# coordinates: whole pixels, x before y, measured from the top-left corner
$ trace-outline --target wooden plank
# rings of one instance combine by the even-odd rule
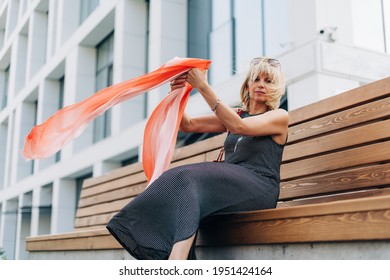
[[[108,222],[118,211],[113,212],[101,214],[98,214],[91,216],[84,217],[80,217],[75,220],[75,229],[85,229],[97,226],[97,225],[101,226],[105,226]]]
[[[173,162],[169,167],[169,169],[179,166],[201,162],[204,162],[205,160],[205,154],[200,154],[195,156],[181,160]]]
[[[84,189],[103,183],[122,177],[128,176],[137,173],[143,172],[142,163],[136,163],[126,166],[113,170],[106,174],[97,177],[93,177],[88,179],[84,181],[83,188]]]
[[[261,221],[285,219],[295,218],[310,217],[351,213],[369,211],[373,211],[390,210],[390,195],[382,195],[384,196],[375,197],[361,198],[342,201],[336,201],[319,204],[314,204],[282,208],[269,209],[258,211],[250,211],[238,213],[212,216],[204,222],[205,225],[217,223],[215,221],[234,223],[261,222]]]
[[[355,190],[390,184],[390,163],[385,164],[380,164],[345,170],[321,175],[306,177],[302,179],[294,180],[281,183],[281,190],[279,200],[285,200],[323,194],[328,194],[342,191]]]
[[[144,190],[146,186],[146,182],[145,182],[143,183],[142,183],[130,186],[126,186],[122,188],[118,189],[115,189],[111,191],[92,196],[87,197],[82,199],[80,199],[78,207],[81,208],[98,204],[106,202],[114,201],[120,199],[132,197],[136,196]]]
[[[111,177],[111,181],[103,182],[95,186],[90,185],[90,187],[86,189],[83,188],[82,192],[80,197],[83,198],[107,192],[111,190],[118,189],[128,186],[137,185],[141,183],[146,183],[146,177],[143,171],[129,176],[122,176],[117,178]],[[177,161],[172,163],[169,167],[170,168],[186,164],[189,164],[204,161],[205,155],[201,154],[199,155]]]
[[[76,218],[91,216],[99,214],[108,213],[116,211],[118,211],[130,202],[130,201],[135,198],[125,198],[127,199],[115,200],[117,201],[103,203],[91,206],[78,209],[76,214]]]
[[[309,176],[316,173],[333,171],[334,170],[362,165],[388,161],[390,160],[390,141],[374,144],[361,147],[333,153],[302,160],[295,162],[283,164],[281,167],[281,180],[284,181],[303,176]]]
[[[85,250],[118,249],[122,248],[115,238],[111,236],[107,230],[97,229],[84,232],[75,232],[71,234],[66,234],[54,235],[50,238],[41,240],[32,238],[27,239],[27,244],[26,249],[29,251],[55,251],[59,250],[63,251],[72,250]]]
[[[314,197],[308,197],[308,198],[289,201],[282,201],[278,203],[277,207],[280,208],[285,207],[283,208],[312,204],[317,204],[330,202],[335,201],[339,201],[353,199],[373,197],[379,196],[390,195],[390,187],[385,187],[387,188],[374,189],[359,191],[350,192],[334,194],[330,195]]]
[[[386,240],[390,239],[390,210],[378,210],[341,214],[325,215],[314,217],[299,217],[286,219],[265,221],[258,221],[234,224],[229,222],[219,223],[211,227],[202,227],[199,232],[198,245],[218,246],[223,245],[238,245],[290,243],[309,242],[322,242],[376,240]]]
[[[390,93],[390,77],[359,87],[314,103],[302,107],[295,110],[290,113],[290,124],[293,125],[302,122],[328,114],[332,112],[338,111],[344,108],[350,107],[369,102],[374,99],[377,99],[381,97],[386,96]]]
[[[113,190],[120,189],[124,187],[130,187],[134,185],[138,185],[146,182],[146,177],[144,173],[140,172],[141,173],[136,173],[130,176],[120,177],[113,179],[110,181],[99,184],[92,187],[92,186],[86,189],[83,188],[79,198],[83,199],[89,197],[94,196],[98,194],[102,194]]]
[[[106,235],[102,236],[97,236],[86,238],[81,238],[67,239],[59,241],[41,242],[28,242],[26,247],[28,251],[69,251],[92,250],[119,249],[123,249],[119,243],[111,236]]]
[[[345,148],[375,141],[381,141],[390,138],[390,119],[387,120],[360,126],[338,132],[335,132],[331,134],[286,146],[283,155],[283,161],[288,161],[308,156],[312,156],[318,154],[338,149]]]
[[[104,227],[100,227],[99,229],[90,230],[86,230],[77,232],[71,232],[56,234],[48,234],[36,236],[32,236],[26,237],[26,241],[31,242],[48,241],[55,240],[68,239],[78,237],[85,237],[96,236],[107,235],[109,234],[108,230]]]
[[[309,137],[333,131],[339,129],[377,119],[388,117],[390,114],[390,97],[370,103],[364,104],[363,105],[329,115],[303,123],[294,126],[290,126],[289,130],[288,143],[290,143]]]
[[[176,161],[180,160],[196,155],[205,153],[211,150],[217,149],[217,148],[222,146],[227,134],[226,133],[222,133],[222,134],[203,140],[184,147],[176,149],[173,156],[172,161]]]

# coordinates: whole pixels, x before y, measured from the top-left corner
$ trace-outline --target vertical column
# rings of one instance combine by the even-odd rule
[[[64,99],[64,106],[66,106],[80,101],[92,95],[95,91],[95,84],[96,54],[96,50],[93,48],[79,46],[70,52],[66,59],[65,74]],[[67,145],[62,150],[61,157],[66,158],[79,151],[91,145],[93,138],[93,129],[92,125],[88,125],[82,134],[76,139]]]
[[[55,52],[57,48],[56,43],[57,33],[57,25],[59,16],[58,9],[58,5],[59,1],[57,0],[49,0],[49,9],[48,18],[47,39],[47,43],[46,60],[48,60]]]
[[[56,42],[55,49],[63,45],[66,41],[78,27],[80,23],[80,0],[58,0],[58,4],[57,23],[57,28],[58,32],[56,33],[57,37]]]
[[[157,69],[162,64],[176,56],[183,57],[187,55],[187,0],[150,0],[149,35],[149,50],[148,54],[149,60],[148,67],[150,71]],[[151,91],[148,95],[148,114],[149,116],[158,103],[169,91],[169,85],[165,85],[163,86]]]
[[[73,230],[74,226],[75,211],[77,207],[76,202],[76,182],[73,180],[59,179],[54,182],[53,187],[52,207],[52,211],[51,234],[66,232]]]
[[[114,84],[140,75],[144,74],[146,69],[147,41],[147,9],[148,5],[146,1],[128,0],[123,0],[116,6],[115,17],[114,50]],[[143,119],[145,115],[145,94],[139,96],[112,108],[112,133],[115,135],[131,125],[136,123]]]
[[[0,246],[2,249],[3,245],[4,228],[4,221],[3,217],[4,217],[5,208],[2,207],[5,206],[5,203],[0,203]]]
[[[260,56],[263,54],[263,28],[261,28],[263,19],[262,6],[262,0],[235,0],[234,11],[236,35],[236,59],[237,73],[241,73],[248,68],[249,63],[252,58]],[[250,37],[250,42],[248,42],[248,34]]]
[[[334,71],[330,71],[326,69],[325,64],[339,51],[338,46],[342,46],[347,50],[349,46],[353,46],[353,29],[352,6],[354,1],[320,0],[313,1],[307,0],[296,0],[292,1],[288,1],[288,14],[293,48],[289,52],[282,55],[281,60],[285,67],[281,66],[290,81],[288,88],[288,102],[290,110],[306,105],[339,93],[352,88],[358,86],[358,83],[343,75]],[[332,37],[331,33],[337,36]],[[305,13],[301,12],[305,9]]]
[[[33,174],[34,160],[25,160],[20,152],[23,148],[26,137],[36,122],[36,112],[37,102],[23,102],[16,110],[15,128],[14,141],[18,144],[14,146],[14,151],[12,151],[13,163],[12,169],[14,171],[11,178],[11,182],[15,182],[28,176]]]
[[[233,27],[232,13],[233,15],[231,0],[227,1],[221,0],[212,0],[212,30],[210,36],[210,57],[213,62],[211,68],[219,70],[211,72],[210,81],[215,85],[221,84],[231,78],[232,74],[233,66]]]
[[[1,15],[0,16],[0,50],[3,47],[6,40],[6,19],[7,13],[6,11]],[[0,8],[1,10],[1,5]]]
[[[53,114],[58,111],[60,102],[59,99],[60,85],[58,80],[49,80],[47,79],[42,82],[39,88],[38,98],[37,119],[37,123],[42,123]],[[55,163],[55,156],[51,156],[51,157],[43,159],[37,161],[37,167],[36,165],[37,170],[42,170],[47,167],[54,163]]]

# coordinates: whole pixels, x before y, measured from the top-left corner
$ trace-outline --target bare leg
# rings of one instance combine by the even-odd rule
[[[169,260],[187,260],[189,253],[190,250],[195,237],[195,234],[185,240],[180,241],[174,244],[171,253],[169,257]]]

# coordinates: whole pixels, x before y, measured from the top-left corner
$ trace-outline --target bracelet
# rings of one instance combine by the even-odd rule
[[[220,102],[220,99],[217,99],[215,104],[213,108],[211,109],[214,113],[215,112]]]

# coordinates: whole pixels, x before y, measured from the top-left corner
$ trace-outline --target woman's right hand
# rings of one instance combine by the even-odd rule
[[[185,86],[187,77],[187,73],[184,73],[176,78],[170,82],[170,91],[173,91],[177,89],[181,88]]]

